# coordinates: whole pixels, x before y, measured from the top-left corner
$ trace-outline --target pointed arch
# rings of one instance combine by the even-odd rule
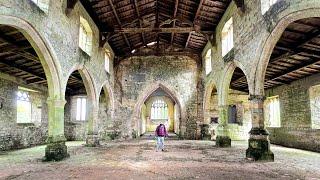
[[[248,84],[249,94],[251,94],[253,90],[253,86],[249,83],[248,74],[245,70],[244,66],[239,62],[237,61],[231,61],[233,62],[229,62],[225,67],[222,73],[222,75],[220,79],[218,90],[219,100],[218,99],[219,105],[220,106],[227,105],[228,97],[230,86],[231,80],[233,75],[236,68],[240,68],[243,73],[244,73]]]
[[[180,117],[179,130],[182,135],[184,134],[185,130],[185,118],[186,110],[181,97],[172,87],[162,82],[154,82],[156,83],[150,85],[141,93],[140,94],[134,107],[132,116],[130,120],[131,120],[131,127],[138,130],[140,128],[135,127],[137,122],[139,121],[141,114],[141,108],[143,104],[153,92],[160,88],[170,96],[174,102],[178,105],[180,112]]]
[[[281,36],[289,24],[300,19],[315,17],[320,17],[320,8],[310,8],[308,9],[299,10],[297,11],[289,14],[280,19],[279,21],[273,30],[267,38],[263,46],[262,50],[256,69],[254,79],[255,77],[254,84],[254,94],[257,95],[264,95],[264,87],[265,75],[270,58],[274,48],[276,44],[279,40]]]
[[[206,122],[208,118],[210,118],[208,114],[208,112],[210,109],[211,99],[212,93],[215,89],[217,92],[217,84],[216,82],[212,77],[206,84],[204,95],[203,102],[204,121],[204,123]]]
[[[14,27],[20,31],[26,38],[30,43],[37,54],[44,70],[48,85],[49,99],[59,99],[64,100],[64,93],[63,89],[61,85],[61,67],[53,51],[51,46],[40,34],[30,23],[22,19],[17,17],[4,15],[0,15],[0,24]]]
[[[114,109],[115,105],[114,96],[113,90],[111,86],[109,81],[107,80],[106,80],[99,89],[99,93],[98,91],[97,96],[98,94],[97,99],[98,97],[97,101],[99,102],[100,95],[102,90],[103,89],[106,94],[104,95],[109,98],[110,101],[111,115],[112,120],[114,116]]]

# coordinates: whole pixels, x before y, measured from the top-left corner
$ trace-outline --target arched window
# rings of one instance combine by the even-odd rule
[[[159,100],[156,100],[152,103],[151,108],[151,119],[153,120],[168,119],[168,106],[163,100],[157,99]]]
[[[79,37],[79,47],[89,55],[91,55],[92,47],[92,31],[88,22],[82,17],[80,17]]]
[[[42,11],[47,12],[48,12],[49,6],[49,0],[32,0],[32,2],[34,2]]]
[[[18,93],[17,91],[17,123],[32,123],[31,110],[31,102],[30,98],[29,93],[28,91],[22,90],[19,89]]]
[[[211,55],[212,51],[213,50],[209,49],[206,54],[205,59],[205,71],[207,76],[212,70],[212,58],[211,58],[212,56]]]
[[[266,122],[268,127],[281,127],[280,114],[280,109],[279,96],[274,96],[272,97],[268,97],[265,102],[266,104],[266,113],[267,111],[266,118]]]
[[[110,72],[110,52],[106,50],[105,53],[104,58],[105,56],[105,69],[109,74]]]
[[[234,46],[233,41],[233,21],[231,17],[225,24],[222,30],[221,36],[222,38],[222,56],[225,56],[233,47]]]
[[[86,108],[87,104],[86,105],[87,101],[86,103],[87,100],[85,96],[79,96],[75,97],[76,99],[76,121],[85,121],[86,119],[86,110],[87,112]]]
[[[261,0],[261,10],[262,14],[264,14],[269,10],[271,6],[275,4],[278,0]]]

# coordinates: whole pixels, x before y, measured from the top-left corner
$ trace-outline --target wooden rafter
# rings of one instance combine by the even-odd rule
[[[119,18],[116,10],[112,1],[113,0],[109,0],[109,3],[112,9],[114,15],[116,19],[119,26],[122,27],[122,24]],[[124,39],[125,39],[125,41],[130,50],[132,49],[132,48],[128,39],[126,35],[127,34],[122,34]]]
[[[34,76],[42,80],[46,80],[46,77],[42,74],[37,73],[32,71],[32,70],[27,67],[22,67],[18,65],[15,63],[9,62],[11,61],[6,61],[2,59],[2,61],[0,63],[10,67],[19,71],[21,71],[28,74],[32,76]]]
[[[179,0],[176,0],[175,3],[175,5],[173,17],[175,19],[177,14],[179,2]],[[174,37],[174,32],[171,33],[171,38],[170,43],[172,46]],[[176,22],[176,20],[174,20],[173,23],[173,28],[175,28]]]
[[[137,0],[134,0],[134,4],[135,10],[137,14],[137,16],[139,20],[139,27],[142,28],[143,27],[142,24],[142,20],[140,14],[139,8],[138,5]],[[143,41],[144,46],[146,46],[146,42],[145,37],[143,32],[141,32],[141,37]]]
[[[158,1],[160,0],[156,0],[156,25],[155,25],[158,29],[160,27],[159,18],[159,2]],[[157,49],[159,49],[159,44],[160,46],[159,40],[160,42],[159,33],[157,33],[157,40],[156,38],[157,45]]]
[[[174,27],[170,28],[156,27],[147,27],[143,28],[115,28],[113,31],[108,33],[117,33],[130,34],[145,33],[149,32],[158,33],[188,33],[192,32],[194,33],[211,34],[215,32],[213,31],[202,31],[197,28],[193,27]]]
[[[307,45],[307,44],[311,42],[316,38],[320,36],[320,31],[317,27],[316,29],[309,33],[304,35],[304,39],[300,42],[296,44],[293,44],[291,47],[287,48],[287,52],[286,52],[275,57],[269,60],[269,67],[273,67],[272,68],[268,68],[268,71],[273,71],[274,69],[278,71],[274,71],[271,75],[266,76],[266,84],[270,83],[277,84],[287,84],[288,82],[279,79],[280,77],[287,76],[291,73],[308,67],[309,66],[317,65],[317,62],[318,64],[320,58],[320,54],[316,51],[311,51],[303,47]],[[301,62],[296,65],[295,64],[291,64],[287,62],[281,62],[282,60],[287,59],[294,61],[297,61],[293,59],[291,59],[291,57],[296,56],[301,56],[302,53],[306,54],[310,54],[310,56],[308,56],[310,60],[306,62],[302,63]],[[234,85],[241,82],[242,82],[245,77],[243,76],[231,82]],[[299,24],[303,25],[306,23],[301,23],[293,22]],[[312,26],[309,23],[308,26]],[[293,30],[289,30],[290,32]],[[304,32],[300,32],[298,33],[302,33]],[[277,82],[279,83],[274,83]]]
[[[200,13],[204,0],[200,0],[197,10],[194,17],[193,24],[196,24],[196,22],[198,18],[198,17],[200,14]],[[192,36],[192,32],[189,32],[189,34],[187,40],[185,44],[185,48],[187,48],[191,37]]]
[[[40,63],[40,59],[36,56],[24,50],[25,48],[15,44],[12,40],[3,35],[3,33],[0,33],[0,41],[10,45],[11,49],[10,48],[10,52],[13,52],[18,55],[24,58],[35,62]],[[21,71],[24,71],[30,74],[32,74],[32,70],[30,68],[30,73],[28,69],[27,70],[21,69]],[[16,69],[20,68],[19,67],[15,62],[13,67]],[[10,65],[13,63],[10,63],[6,65]],[[80,79],[76,78],[77,79],[80,81],[81,81]],[[34,75],[37,76],[39,75]],[[75,78],[74,76],[73,78]]]
[[[103,32],[111,31],[114,28],[111,28],[108,24],[104,23],[101,22],[95,11],[88,0],[79,0],[86,10],[94,22],[97,26],[100,31]]]

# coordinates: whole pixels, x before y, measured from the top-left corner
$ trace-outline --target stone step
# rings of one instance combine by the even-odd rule
[[[154,140],[155,138],[155,137],[154,133],[147,133],[143,134],[141,137],[140,135],[140,139],[145,140]],[[170,140],[179,140],[179,138],[176,134],[172,133],[169,133],[167,139]]]

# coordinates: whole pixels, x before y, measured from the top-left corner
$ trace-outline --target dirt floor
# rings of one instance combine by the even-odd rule
[[[93,148],[82,146],[83,142],[67,142],[70,158],[60,162],[42,162],[41,159],[44,155],[44,150],[45,146],[41,146],[15,151],[7,152],[0,154],[0,179],[48,179],[52,180],[65,179],[114,179],[118,180],[123,179],[233,179],[253,179],[257,180],[274,179],[320,179],[320,153],[316,153],[276,146],[271,147],[275,155],[275,162],[253,162],[245,159],[246,142],[233,142],[232,148],[216,148],[213,141],[184,141],[170,140],[166,141],[166,152],[155,152],[155,140],[137,140],[118,142],[111,142],[105,143],[100,147]]]

